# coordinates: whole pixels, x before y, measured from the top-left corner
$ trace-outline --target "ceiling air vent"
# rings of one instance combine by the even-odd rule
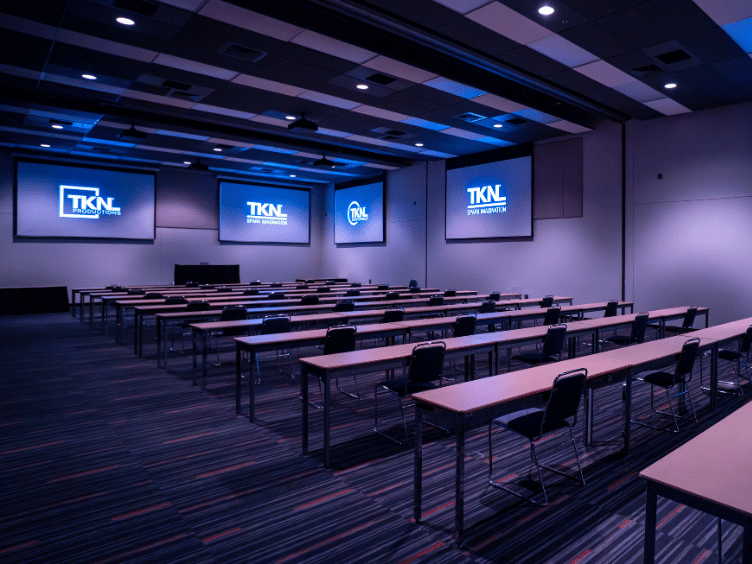
[[[244,61],[255,63],[265,57],[267,53],[255,49],[234,44],[228,44],[223,47],[223,49],[220,49],[219,53]]]
[[[481,115],[470,112],[456,116],[456,118],[469,123],[474,123],[486,119],[486,117]]]
[[[665,64],[669,65],[684,61],[691,59],[690,55],[684,51],[680,49],[654,56]]]
[[[517,117],[519,118],[514,118],[507,120],[506,119],[506,123],[511,124],[517,126],[523,125],[523,124],[527,123],[527,120]]]
[[[153,16],[159,6],[150,2],[146,2],[142,0],[115,0],[112,5],[113,7],[148,17]]]
[[[184,83],[168,79],[168,80],[163,81],[162,86],[172,89],[186,91],[190,89],[192,85]]]
[[[663,72],[663,70],[654,64],[649,64],[644,66],[633,69],[628,72],[633,76],[640,78],[655,75]]]
[[[190,93],[177,90],[173,90],[167,95],[170,97],[186,100],[195,101],[199,98],[199,94],[190,94]]]
[[[386,85],[390,84],[396,80],[396,78],[380,73],[376,73],[371,75],[366,78],[367,81],[382,85]]]

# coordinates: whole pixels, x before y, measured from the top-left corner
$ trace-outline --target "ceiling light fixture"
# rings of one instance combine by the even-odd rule
[[[303,113],[301,118],[288,125],[288,130],[301,129],[309,130],[313,132],[318,130],[318,126],[316,123],[309,120],[305,118],[305,114]]]
[[[554,9],[552,7],[545,5],[547,6],[540,7],[538,11],[541,15],[548,16],[554,13]]]
[[[213,150],[217,152],[222,152],[222,148],[218,147],[214,147],[214,149]]]
[[[425,145],[422,143],[415,143],[415,146],[418,147],[422,147]]]
[[[363,90],[367,90],[369,87],[368,85],[364,84],[361,83],[356,86],[357,89]]]
[[[287,120],[292,121],[296,120],[296,117],[292,115],[288,115],[284,118]]]
[[[40,146],[44,148],[50,148],[50,145],[48,144],[41,144]]]
[[[119,17],[115,20],[119,23],[123,25],[130,26],[134,25],[135,21],[129,18],[125,17]]]
[[[498,123],[493,125],[494,128],[502,128],[503,126],[503,124]]]
[[[50,126],[54,129],[63,129],[63,125],[59,124],[53,124]]]
[[[81,77],[87,80],[97,80],[97,78],[95,75],[89,74],[82,74]]]
[[[668,89],[672,89],[677,87],[677,84],[675,83],[667,83],[666,85],[665,83],[665,88]]]
[[[295,178],[296,176],[295,174],[291,174],[289,175],[291,178]]]
[[[183,164],[185,165],[189,165],[192,163],[189,161],[183,161]]]

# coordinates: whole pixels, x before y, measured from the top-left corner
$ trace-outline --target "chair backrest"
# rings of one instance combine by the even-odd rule
[[[692,329],[696,315],[697,311],[697,307],[690,307],[687,311],[684,318],[682,325],[682,329]]]
[[[247,289],[243,291],[243,295],[257,295],[259,294],[259,290],[254,288],[255,289]]]
[[[335,305],[334,310],[336,312],[341,312],[354,311],[355,307],[353,300],[338,300]]]
[[[381,321],[382,323],[399,322],[404,319],[404,308],[390,308],[385,310]]]
[[[559,355],[564,345],[566,334],[566,324],[560,324],[551,326],[550,326],[544,339],[544,343],[542,349],[542,356],[554,356]]]
[[[300,300],[301,305],[315,305],[320,303],[319,296],[317,295],[306,295],[301,297],[301,302]]]
[[[180,297],[174,296],[175,297],[171,297],[165,298],[165,305],[170,305],[187,304],[188,300],[184,297]]]
[[[553,304],[553,298],[555,298],[551,295],[546,295],[539,303],[540,307],[545,308],[551,307]]]
[[[320,287],[319,287],[315,290],[319,293],[326,293],[331,291],[331,288],[327,286],[322,286]]]
[[[355,326],[347,325],[338,325],[330,327],[327,331],[325,338],[323,354],[325,355],[351,351],[355,350],[355,337],[357,329]]]
[[[228,306],[223,308],[220,318],[221,321],[226,321],[243,320],[247,319],[247,309],[243,306]]]
[[[476,324],[476,315],[467,314],[458,316],[457,317],[453,325],[453,337],[461,337],[475,334]]]
[[[208,290],[211,289],[215,289],[215,285],[209,284],[203,284],[199,286],[202,289]]]
[[[552,391],[547,402],[541,424],[539,436],[549,432],[569,425],[568,419],[575,420],[572,424],[576,423],[577,415],[583,394],[584,386],[587,376],[587,372],[585,368],[560,373],[553,382]]]
[[[353,282],[352,284],[351,282],[351,287],[356,288],[358,288],[362,286],[362,284],[358,282]]]
[[[613,300],[608,302],[606,308],[604,312],[604,317],[613,317],[617,315],[618,301]]]
[[[436,306],[443,305],[444,303],[444,297],[440,295],[435,295],[430,297],[428,302],[428,306]]]
[[[489,292],[489,297],[488,299],[492,301],[500,301],[501,293],[499,292],[491,292],[490,294]]]
[[[431,382],[439,379],[442,373],[446,346],[444,342],[428,342],[420,343],[414,347],[411,356],[408,377],[408,381],[413,384],[418,384]]]
[[[412,293],[417,293],[421,291],[421,288],[418,286],[413,286],[415,287],[410,287],[408,291]]]
[[[198,287],[199,285],[199,283],[195,281],[188,281],[184,284],[186,288],[187,287]]]
[[[699,338],[687,339],[684,344],[678,358],[674,375],[674,382],[687,382],[691,379],[691,374],[700,342]]]
[[[549,307],[544,317],[543,325],[553,325],[558,323],[561,309],[560,307]]]
[[[350,289],[345,292],[345,296],[359,296],[361,293],[361,291],[357,289]]]
[[[186,308],[186,311],[204,311],[209,309],[210,305],[208,301],[200,301],[196,302],[189,302]]]
[[[296,289],[307,289],[310,287],[306,284],[300,284],[296,286]]]
[[[275,288],[282,287],[282,283],[280,282],[272,282],[269,287],[271,288]]]
[[[497,303],[491,300],[487,300],[483,302],[482,303],[480,307],[480,313],[488,313],[495,312],[496,304]]]
[[[156,292],[149,292],[144,294],[144,299],[160,299],[164,297],[162,293]]]
[[[630,341],[640,343],[644,342],[645,335],[648,324],[649,316],[647,312],[637,314],[633,322],[630,338]]]
[[[285,333],[290,331],[290,324],[291,326],[290,316],[286,315],[270,315],[272,316],[267,316],[263,319],[260,332],[262,335],[278,333]]]
[[[389,289],[389,285],[387,284],[380,284],[377,286],[377,290],[387,290]]]
[[[447,289],[446,291],[445,289],[444,296],[447,297],[455,297],[456,295],[456,290],[452,289]]]
[[[144,295],[147,293],[142,289],[137,288],[127,289],[127,295]]]
[[[274,292],[270,292],[268,295],[268,299],[274,300],[281,299],[285,299],[285,296],[284,292],[276,291]]]
[[[395,300],[400,298],[399,292],[393,291],[391,291],[386,293],[384,299],[387,300]]]
[[[417,287],[418,285],[417,281],[415,279],[411,279],[409,283],[408,288],[410,288]]]
[[[747,329],[741,342],[739,352],[742,353],[748,353],[750,349],[750,345],[752,345],[752,324]]]
[[[261,283],[261,281],[260,280],[250,281],[249,285],[260,285]]]

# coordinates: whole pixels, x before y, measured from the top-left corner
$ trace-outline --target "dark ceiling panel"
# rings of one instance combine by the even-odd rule
[[[596,23],[591,21],[576,27],[571,28],[561,32],[561,36],[602,59],[605,59],[634,50],[632,46],[617,37]]]
[[[2,13],[42,23],[50,26],[57,27],[60,23],[66,10],[67,2],[51,2],[48,0],[22,0],[24,1],[4,2],[2,9]]]
[[[450,39],[482,52],[496,54],[506,52],[519,46],[518,43],[492,31],[465,17],[457,17],[449,23],[436,29],[437,32],[450,38]]]
[[[546,77],[569,68],[565,65],[553,60],[526,46],[521,46],[514,49],[495,55],[501,60],[525,72],[536,75]]]
[[[408,1],[400,0],[371,0],[370,4],[385,11],[387,13],[394,14],[412,23],[432,29],[438,28],[454,19],[463,17],[452,10],[430,0],[412,0]]]
[[[637,9],[633,7],[598,19],[597,23],[624,41],[637,48],[643,48],[671,40],[672,36]]]
[[[549,76],[549,79],[564,87],[582,94],[586,94],[603,89],[603,85],[572,69],[568,69],[559,73]]]
[[[684,0],[649,0],[639,5],[639,10],[674,37],[681,37],[714,27],[715,24],[708,15],[693,2],[688,2]]]
[[[117,79],[109,82],[113,84],[127,84],[143,73],[149,63],[102,53],[97,51],[57,42],[50,55],[47,65],[55,65],[72,69],[81,69],[98,77],[112,77]],[[81,71],[73,74],[77,79],[81,77]]]
[[[343,74],[358,66],[358,64],[330,55],[322,53],[291,43],[286,43],[274,52],[277,56],[290,60],[298,61],[302,64],[329,72],[339,74]]]
[[[1,63],[37,71],[42,71],[53,43],[48,40],[42,39],[8,29],[2,29],[0,32],[0,61]]]
[[[714,27],[695,34],[689,35],[681,38],[681,43],[705,63],[711,63],[726,59],[730,59],[745,55],[740,46],[722,29],[718,27]]]
[[[529,0],[497,0],[536,23],[556,33],[582,24],[587,21],[587,17],[576,10],[569,5],[563,2],[548,2],[547,4],[555,9],[555,12],[549,16],[545,16],[538,13],[538,9],[544,4],[539,2],[532,2]]]
[[[715,63],[712,66],[732,83],[741,87],[752,89],[752,58],[746,55]]]
[[[631,3],[626,0],[564,0],[562,3],[566,4],[588,18],[594,20],[599,18],[625,9],[630,7]]]
[[[603,88],[600,90],[590,93],[591,98],[603,104],[619,108],[623,111],[631,115],[635,115],[637,119],[645,120],[660,117],[663,115],[647,106],[611,89]]]

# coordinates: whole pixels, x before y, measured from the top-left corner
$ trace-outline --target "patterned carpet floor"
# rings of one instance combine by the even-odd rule
[[[634,426],[632,452],[628,458],[617,457],[623,422],[620,385],[597,391],[596,445],[582,447],[582,422],[575,433],[587,483],[584,487],[553,474],[544,474],[551,504],[540,509],[488,485],[487,427],[473,429],[467,436],[466,483],[466,543],[461,549],[454,546],[454,436],[432,429],[427,432],[424,450],[424,494],[422,524],[412,522],[413,450],[373,434],[373,386],[384,374],[368,374],[357,380],[365,396],[361,401],[337,394],[333,412],[333,468],[322,468],[322,412],[313,412],[312,455],[301,453],[299,380],[277,372],[273,360],[265,363],[256,401],[258,424],[249,423],[247,404],[240,416],[234,410],[234,352],[231,342],[221,343],[221,366],[210,368],[207,392],[192,386],[190,357],[174,356],[167,372],[156,367],[153,335],[148,335],[144,359],[133,356],[131,346],[120,344],[64,313],[4,317],[0,323],[3,351],[0,370],[0,563],[120,563],[125,562],[256,563],[474,563],[535,564],[640,563],[643,557],[645,486],[637,476],[640,470],[743,404],[751,395],[723,397],[716,412],[710,412],[696,371],[690,386],[701,423],[684,423],[678,435]],[[700,512],[666,500],[659,502],[657,546],[659,562],[671,564],[717,563],[717,521]],[[507,434],[495,437],[494,471],[532,489],[529,454],[523,444]],[[723,522],[723,562],[734,563],[741,559],[741,528]],[[565,447],[551,452],[552,463],[572,467],[572,450]],[[643,410],[649,404],[646,386],[635,398],[636,409]],[[402,432],[395,407],[393,432]],[[318,354],[313,348],[297,351],[300,356]],[[479,358],[478,373],[487,370]]]

